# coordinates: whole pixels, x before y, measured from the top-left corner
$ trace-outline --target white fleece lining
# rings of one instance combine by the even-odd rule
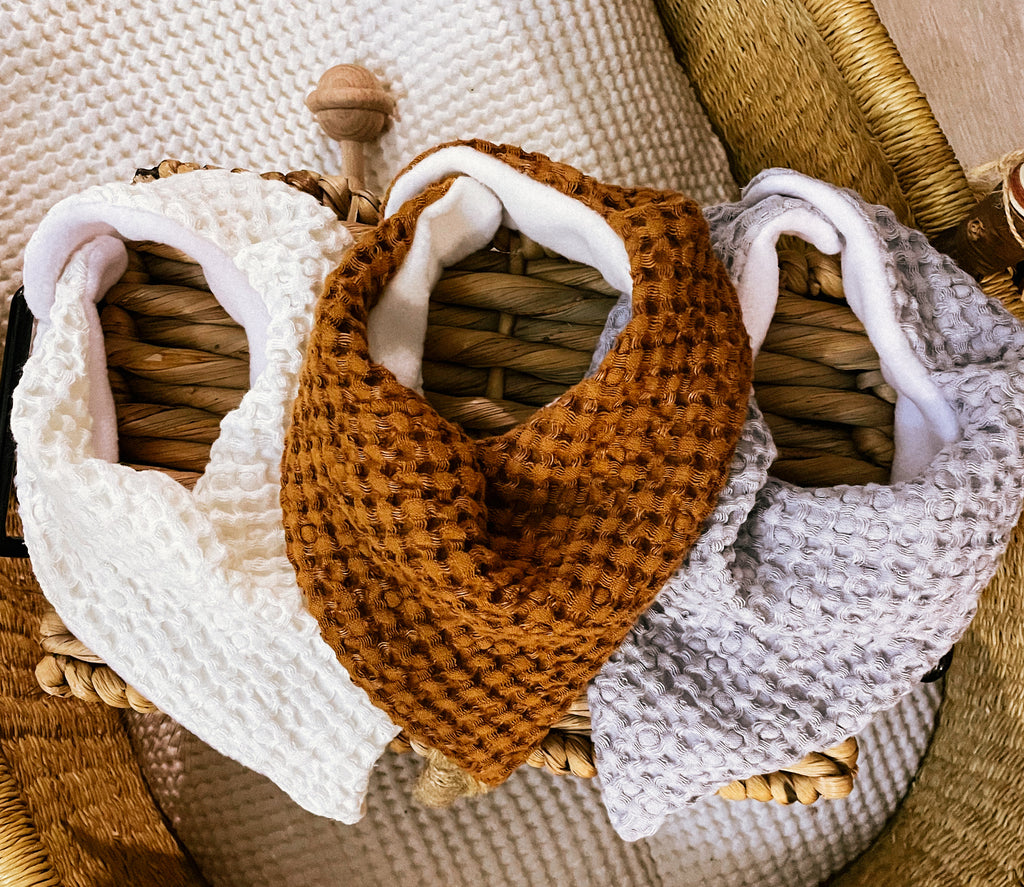
[[[623,241],[600,215],[578,200],[515,170],[499,159],[466,145],[443,148],[425,157],[393,183],[385,212],[386,216],[393,214],[401,205],[434,182],[456,173],[468,175],[490,189],[499,199],[505,210],[505,224],[568,259],[588,265],[598,271],[611,286],[621,293],[631,293],[633,289],[630,262]]]
[[[850,306],[864,326],[880,358],[883,377],[898,393],[895,415],[893,482],[917,476],[945,445],[959,439],[960,431],[956,416],[900,329],[883,255],[868,222],[838,189],[791,171],[772,171],[761,175],[745,192],[743,199],[751,204],[776,194],[800,198],[809,204],[780,215],[756,233],[736,284],[744,319],[755,355],[763,342],[778,302],[778,237],[784,233],[799,235],[827,254],[841,253],[844,284]],[[568,196],[517,171],[499,159],[462,144],[431,153],[394,182],[385,211],[386,216],[434,182],[456,173],[470,176],[490,189],[504,205],[506,224],[569,259],[591,265],[619,292],[632,292],[629,258],[622,241],[599,214]],[[410,359],[405,377],[419,382],[418,360]],[[425,273],[419,263],[409,276]],[[396,315],[392,322],[396,329],[401,318]],[[421,329],[425,330],[425,304]]]
[[[456,180],[443,197],[426,207],[417,220],[412,244],[400,268],[386,286],[383,294],[369,315],[367,327],[369,349],[374,361],[387,367],[401,384],[422,393],[422,362],[430,295],[446,267],[459,261],[490,243],[502,220],[502,207],[495,194],[473,179],[463,177]]]
[[[839,190],[793,171],[772,171],[759,176],[744,192],[744,202],[751,204],[774,195],[796,197],[810,205],[783,213],[757,232],[736,285],[755,355],[763,342],[778,298],[778,260],[775,243],[782,232],[798,235],[828,254],[841,253],[843,282],[848,304],[864,325],[869,339],[879,355],[883,377],[897,392],[894,431],[895,448],[891,483],[919,476],[943,447],[959,439],[961,430],[955,413],[913,350],[899,325],[892,290],[878,239],[860,210]]]
[[[67,207],[61,212],[47,216],[25,249],[24,290],[27,303],[39,322],[38,335],[45,333],[54,301],[56,285],[69,259],[80,249],[87,249],[88,281],[81,295],[89,331],[86,364],[89,387],[89,407],[93,422],[92,437],[94,456],[113,463],[118,460],[116,414],[107,371],[104,340],[96,305],[123,274],[127,266],[127,253],[123,241],[152,241],[180,249],[198,262],[215,297],[231,317],[245,329],[250,349],[250,387],[267,366],[266,339],[269,316],[266,306],[243,273],[217,245],[165,217],[149,211],[97,202]]]

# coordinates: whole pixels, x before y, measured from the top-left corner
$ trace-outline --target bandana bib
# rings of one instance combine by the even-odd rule
[[[884,378],[896,390],[895,457],[890,484],[804,489],[768,476],[775,446],[756,406],[752,404],[722,498],[689,557],[591,684],[589,695],[595,751],[605,805],[619,834],[633,840],[652,834],[670,813],[734,780],[778,769],[861,731],[873,716],[905,696],[964,632],[1021,512],[1024,480],[1024,329],[918,233],[901,226],[890,211],[796,173],[770,170],[750,183],[741,202],[707,209],[715,247],[731,269],[755,351],[769,327],[779,286],[775,243],[780,233],[797,233],[828,254],[841,252],[846,296],[879,354]]]
[[[356,685],[320,638],[316,623],[304,607],[286,552],[279,498],[279,468],[285,431],[316,295],[352,240],[330,212],[282,183],[224,171],[199,171],[148,184],[102,186],[63,201],[46,217],[25,252],[25,297],[39,321],[35,344],[14,397],[12,427],[18,446],[17,486],[26,541],[41,588],[70,629],[117,672],[173,718],[219,751],[270,777],[306,809],[350,823],[359,819],[371,767],[398,730]],[[117,463],[117,432],[96,303],[126,269],[125,240],[151,240],[181,249],[200,262],[215,296],[246,332],[250,348],[251,387],[238,407],[224,418],[206,470],[191,492],[157,470],[136,470]]]
[[[359,243],[331,277],[319,305],[285,447],[281,489],[289,556],[326,641],[369,696],[414,738],[440,751],[485,782],[500,783],[527,756],[613,650],[686,554],[718,498],[743,421],[751,380],[751,354],[735,294],[696,204],[674,193],[609,187],[539,155],[476,143],[446,147],[424,156],[395,182],[387,206],[388,218]],[[631,294],[632,316],[596,372],[507,434],[478,441],[439,416],[416,391],[429,294],[443,267],[489,242],[503,217],[526,235],[570,258],[595,266],[618,291]]]

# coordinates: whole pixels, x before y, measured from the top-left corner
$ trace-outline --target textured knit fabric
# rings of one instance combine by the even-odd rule
[[[285,447],[281,488],[288,552],[325,639],[371,698],[408,732],[487,782],[499,783],[529,754],[614,648],[684,556],[720,493],[744,417],[751,376],[750,350],[733,288],[709,241],[705,224],[694,202],[670,192],[630,191],[599,184],[571,168],[513,148],[476,143],[433,153],[403,177],[404,182],[466,162],[475,176],[428,185],[358,243],[330,279],[320,302]],[[425,400],[368,357],[367,314],[380,297],[381,308],[418,248],[420,222],[457,204],[481,178],[525,234],[553,221],[527,198],[533,190],[558,207],[554,231],[586,254],[608,240],[631,264],[613,275],[633,292],[632,317],[597,372],[507,434],[477,441],[437,415]],[[446,251],[453,226],[425,232]],[[490,214],[492,232],[502,213]]]
[[[766,476],[773,449],[765,425],[753,410],[736,453],[729,484],[703,537],[591,686],[589,693],[596,757],[606,805],[617,831],[629,840],[652,834],[668,815],[734,779],[771,771],[858,732],[873,715],[898,701],[963,633],[1021,511],[1024,470],[1024,329],[918,233],[898,225],[890,211],[794,173],[768,172],[752,181],[740,203],[708,209],[714,241],[736,282],[755,349],[765,336],[778,285],[766,268],[780,230],[804,233],[825,249],[842,250],[847,298],[871,335],[888,382],[899,392],[896,410],[896,452],[892,484],[805,489]]]
[[[358,819],[371,767],[397,729],[369,700],[321,641],[315,622],[305,609],[285,550],[279,499],[279,467],[285,431],[316,295],[352,240],[332,215],[308,196],[254,175],[211,171],[183,175],[146,185],[100,186],[59,204],[41,225],[26,253],[26,298],[40,322],[33,351],[15,393],[12,426],[18,445],[17,486],[26,541],[41,588],[74,634],[152,701],[219,750],[271,778],[313,812],[351,822]],[[239,407],[224,417],[205,472],[191,493],[158,470],[137,471],[116,463],[116,431],[96,302],[124,270],[126,257],[122,238],[165,242],[199,259],[218,299],[247,330],[255,376]]]
[[[66,0],[0,0],[0,82],[3,86],[4,135],[0,142],[0,294],[5,302],[17,286],[24,246],[45,212],[59,200],[96,183],[130,180],[133,170],[171,156],[229,168],[338,170],[338,147],[323,134],[302,102],[324,70],[340,62],[358,62],[377,74],[396,103],[396,118],[379,143],[368,147],[370,186],[381,189],[411,157],[442,141],[477,136],[548,152],[609,181],[679,189],[705,204],[735,197],[725,155],[673,54],[651,0],[419,0],[298,0],[286,4],[243,0],[165,0],[157,10],[149,0]]]
[[[642,843],[629,844],[617,838],[604,813],[593,781],[561,777],[523,766],[498,789],[439,810],[426,808],[410,800],[423,761],[414,754],[384,754],[372,774],[366,814],[358,824],[347,826],[311,815],[297,807],[269,781],[222,757],[170,720],[159,716],[134,718],[133,734],[145,777],[174,830],[195,856],[204,876],[215,887],[487,887],[540,887],[558,884],[586,887],[659,887],[650,849]]]
[[[856,790],[846,799],[803,806],[706,798],[669,819],[659,833],[646,841],[625,842],[613,832],[602,809],[597,780],[563,778],[522,767],[501,787],[443,810],[428,810],[408,800],[421,765],[412,755],[384,755],[372,775],[365,816],[357,825],[345,826],[302,811],[268,780],[221,756],[169,719],[160,715],[130,716],[129,725],[143,773],[164,814],[212,887],[539,887],[554,884],[599,887],[815,887],[867,848],[901,800],[926,748],[941,696],[937,685],[922,685],[899,704],[876,718],[859,736],[860,756]]]
[[[921,683],[896,706],[876,716],[858,736],[859,769],[854,790],[846,799],[819,801],[811,805],[727,801],[716,796],[705,797],[668,818],[657,834],[635,844],[648,847],[666,887],[819,887],[870,847],[903,799],[927,749],[941,701],[941,686]]]

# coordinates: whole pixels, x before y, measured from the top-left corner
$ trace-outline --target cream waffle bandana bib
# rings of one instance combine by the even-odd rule
[[[190,731],[224,754],[269,777],[308,810],[346,822],[358,821],[371,767],[398,730],[350,680],[305,607],[286,552],[279,495],[279,469],[285,432],[316,298],[329,271],[338,263],[351,238],[330,212],[282,183],[224,171],[199,171],[148,184],[100,186],[61,202],[48,214],[25,251],[25,296],[39,322],[34,349],[15,394],[12,426],[18,446],[17,486],[26,541],[41,588],[71,630],[119,674]],[[191,492],[161,472],[118,465],[115,415],[96,303],[126,269],[125,240],[152,240],[179,248],[200,262],[215,296],[248,334],[252,384],[238,408],[225,416],[206,471]]]
[[[733,780],[776,770],[860,731],[873,715],[897,703],[963,634],[1021,512],[1024,477],[1024,328],[921,235],[900,225],[890,211],[797,173],[769,170],[750,183],[741,202],[707,209],[715,249],[730,268],[755,353],[768,330],[779,288],[775,242],[781,233],[797,233],[826,253],[841,253],[846,296],[879,354],[884,378],[898,393],[895,414],[895,457],[890,484],[804,489],[768,476],[775,449],[761,415],[752,404],[725,490],[691,554],[589,687],[594,743],[604,802],[618,833],[631,840],[653,834],[668,814]]]

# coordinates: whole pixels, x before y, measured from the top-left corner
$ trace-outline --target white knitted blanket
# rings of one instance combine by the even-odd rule
[[[323,134],[302,102],[326,68],[345,61],[363,64],[379,77],[397,105],[394,125],[368,153],[371,186],[379,189],[420,152],[448,140],[477,137],[548,153],[608,182],[676,188],[704,203],[716,203],[735,194],[723,152],[672,53],[650,0],[527,0],[519,3],[431,0],[302,0],[292,3],[215,0],[198,4],[184,0],[69,0],[58,5],[42,0],[0,0],[0,82],[3,92],[0,150],[0,294],[5,302],[19,283],[22,251],[36,225],[55,202],[92,184],[129,180],[136,167],[149,166],[166,157],[259,171],[307,168],[330,173],[341,167],[337,148]]]

